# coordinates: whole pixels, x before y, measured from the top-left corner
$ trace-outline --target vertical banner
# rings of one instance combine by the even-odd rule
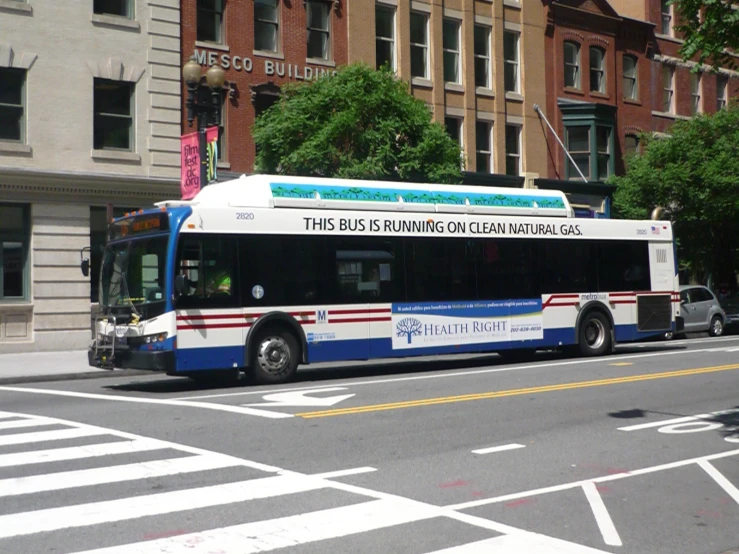
[[[200,155],[199,132],[194,132],[181,136],[181,192],[182,200],[190,200],[198,193],[201,187],[201,170]]]
[[[218,144],[217,143],[219,136],[219,126],[214,126],[206,130],[207,169],[205,181],[205,184],[209,184],[217,179]]]

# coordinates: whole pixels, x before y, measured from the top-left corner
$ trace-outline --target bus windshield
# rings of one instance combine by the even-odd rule
[[[140,313],[142,307],[148,313],[143,317],[152,317],[151,309],[156,305],[161,308],[153,310],[157,312],[163,311],[165,299],[165,280],[167,245],[167,236],[153,237],[110,243],[106,246],[103,256],[100,279],[100,305],[105,309],[114,309],[127,308],[135,313]]]

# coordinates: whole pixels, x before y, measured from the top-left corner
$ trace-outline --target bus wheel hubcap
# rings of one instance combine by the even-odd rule
[[[289,348],[286,342],[282,338],[274,337],[263,341],[260,345],[258,353],[258,358],[261,368],[271,373],[277,373],[285,369],[288,364],[290,359]]]
[[[585,337],[587,344],[591,347],[596,349],[602,346],[605,340],[605,329],[601,321],[594,319],[589,321],[585,329]]]

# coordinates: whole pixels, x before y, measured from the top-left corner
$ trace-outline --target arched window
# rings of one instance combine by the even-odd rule
[[[591,46],[589,50],[590,58],[590,90],[593,92],[606,93],[606,83],[605,60],[605,50],[599,47]]]
[[[581,88],[580,75],[580,46],[578,43],[571,41],[564,41],[564,87],[579,89]]]

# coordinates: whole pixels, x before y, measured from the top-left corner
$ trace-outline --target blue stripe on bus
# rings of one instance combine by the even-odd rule
[[[392,338],[334,340],[308,344],[310,363],[410,357],[460,353],[491,352],[515,348],[543,348],[574,344],[574,329],[570,328],[545,329],[543,339],[539,340],[474,344],[428,348],[392,350]],[[176,350],[177,371],[181,372],[232,368],[234,363],[243,368],[244,346],[226,346],[228,347],[182,348]],[[629,325],[617,325],[615,329],[616,341],[622,343],[641,340],[661,334],[664,332],[638,332],[635,324]]]

